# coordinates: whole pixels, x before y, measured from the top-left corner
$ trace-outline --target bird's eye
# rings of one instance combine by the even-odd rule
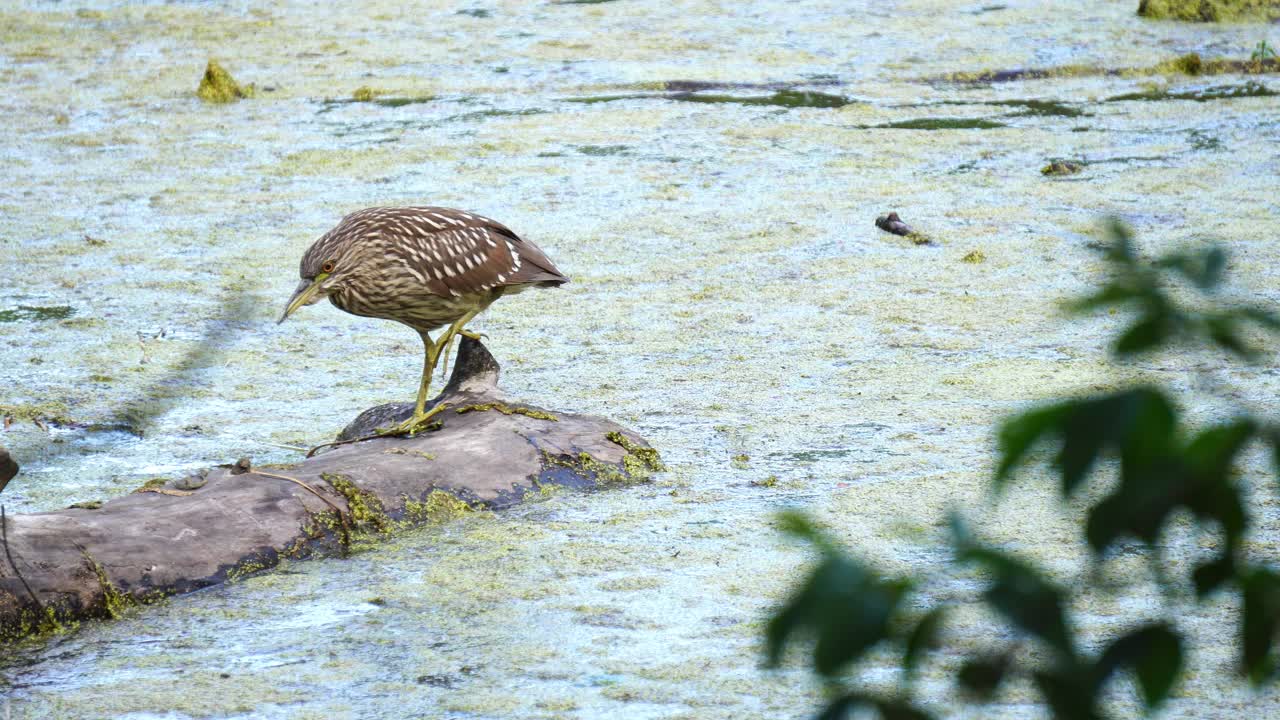
[[[332,260],[324,263],[321,269],[323,273],[332,273],[335,268],[335,264]]]

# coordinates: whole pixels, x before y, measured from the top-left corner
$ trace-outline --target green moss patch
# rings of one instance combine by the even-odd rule
[[[68,409],[64,402],[48,401],[41,403],[11,404],[0,404],[0,418],[5,418],[12,421],[47,422],[63,425],[74,424],[74,420],[70,418]]]
[[[337,492],[343,496],[347,503],[347,517],[354,531],[385,533],[391,529],[392,524],[382,505],[381,501],[376,495],[360,488],[348,478],[342,475],[325,473],[320,476]]]
[[[511,406],[498,402],[471,405],[457,408],[456,413],[461,414],[471,412],[496,411],[506,415],[520,414],[537,419],[555,422],[559,419],[552,414],[544,411],[531,408],[516,406]]]
[[[465,515],[474,512],[474,508],[467,502],[443,490],[433,489],[423,500],[419,501],[406,498],[404,505],[404,521],[413,524],[439,524]]]
[[[1141,17],[1152,19],[1161,19],[1200,22],[1219,22],[1274,19],[1280,16],[1280,3],[1275,0],[1141,0],[1137,13]]]
[[[233,102],[243,98],[254,97],[256,88],[251,84],[247,86],[241,86],[216,60],[209,60],[206,69],[196,92],[197,96],[206,102],[219,104]]]

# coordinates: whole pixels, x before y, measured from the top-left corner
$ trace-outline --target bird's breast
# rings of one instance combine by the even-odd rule
[[[394,292],[364,291],[349,287],[340,289],[330,295],[331,304],[346,312],[360,316],[393,320],[423,331],[427,331],[451,324],[474,309],[482,309],[496,298],[497,293],[475,293],[445,297],[431,293],[421,286],[408,288],[397,288]]]

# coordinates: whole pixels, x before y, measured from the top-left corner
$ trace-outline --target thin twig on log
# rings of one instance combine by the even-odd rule
[[[248,473],[266,477],[285,480],[299,485],[320,499],[332,508],[337,515],[343,529],[343,546],[347,547],[350,543],[350,526],[347,513],[345,512],[329,499],[307,483],[298,479],[287,476],[250,469]]]

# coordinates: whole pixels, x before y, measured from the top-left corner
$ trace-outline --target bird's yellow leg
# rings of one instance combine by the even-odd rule
[[[462,335],[478,341],[483,335],[464,329],[465,324],[478,315],[480,311],[471,311],[453,323],[447,331],[438,339],[437,344],[438,351],[444,360],[443,374],[447,377],[448,373],[448,360],[453,341],[457,335]]]
[[[446,406],[442,403],[428,411],[424,408],[429,397],[431,381],[439,358],[440,345],[432,341],[426,333],[422,333],[425,351],[424,366],[415,404],[414,414],[410,418],[399,424],[388,429],[378,431],[378,436],[389,436],[411,434],[424,429],[430,419],[444,410]]]
[[[477,334],[463,329],[466,323],[475,317],[480,311],[471,311],[456,321],[438,338],[433,342],[426,333],[421,333],[425,348],[424,366],[413,416],[401,423],[385,431],[380,431],[378,435],[411,435],[425,428],[429,420],[448,407],[443,402],[427,411],[425,406],[429,396],[431,382],[437,365],[442,355],[445,359],[445,373],[447,374],[448,354],[455,336],[461,333],[478,340]]]

